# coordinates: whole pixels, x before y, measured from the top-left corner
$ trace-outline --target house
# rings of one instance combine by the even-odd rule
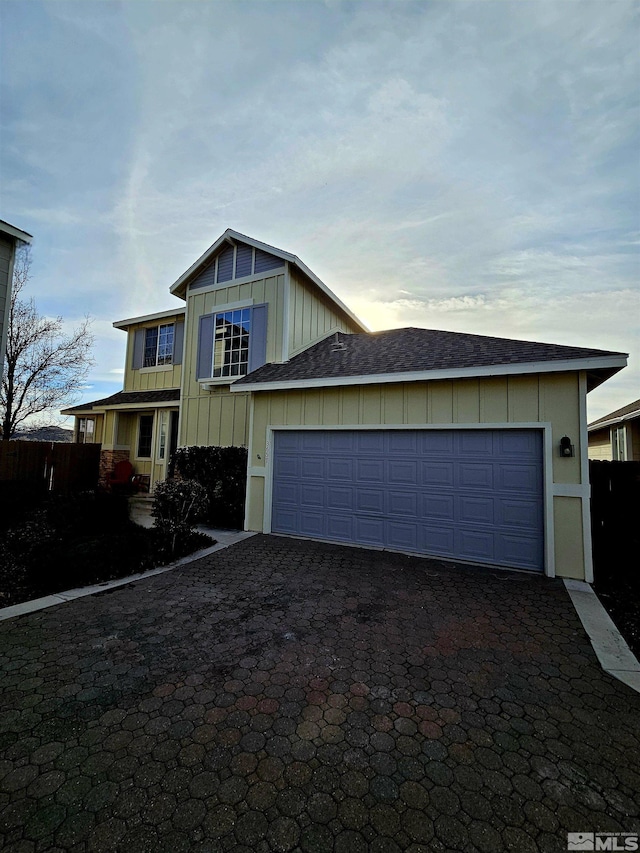
[[[606,415],[588,425],[588,453],[589,459],[615,461],[640,461],[640,399],[633,402]]]
[[[124,391],[64,412],[75,415],[77,441],[101,441],[106,465],[127,457],[151,485],[164,477],[173,447],[191,445],[239,445],[249,448],[245,528],[431,555],[446,559],[505,566],[573,578],[592,580],[585,395],[627,364],[623,353],[412,328],[371,333],[298,257],[228,229],[170,288],[182,307],[113,324],[128,334]]]
[[[0,381],[2,380],[7,338],[15,255],[17,248],[23,244],[30,244],[33,236],[0,219]]]

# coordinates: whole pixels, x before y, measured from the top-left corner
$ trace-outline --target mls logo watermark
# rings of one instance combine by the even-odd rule
[[[640,851],[640,836],[636,833],[614,832],[597,832],[595,833],[567,833],[567,850],[572,851],[614,851]]]

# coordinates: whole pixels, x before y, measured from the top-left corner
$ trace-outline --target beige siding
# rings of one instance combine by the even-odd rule
[[[612,458],[612,451],[610,435],[610,431],[608,427],[602,430],[595,431],[589,434],[588,443],[588,459],[610,461]]]
[[[554,497],[555,555],[556,571],[559,576],[584,580],[584,550],[582,534],[582,503],[580,498],[566,497]],[[579,531],[580,535],[576,535]]]
[[[359,332],[361,331],[337,306],[300,272],[290,268],[289,327],[289,351],[291,357],[324,337],[332,331]]]
[[[265,464],[270,450],[266,447],[267,427],[304,425],[313,426],[408,424],[465,424],[550,423],[552,428],[552,457],[553,483],[571,488],[580,481],[579,381],[577,373],[533,376],[345,387],[291,391],[254,393],[250,466],[251,470],[247,524],[251,530],[262,530],[264,507],[264,488],[260,482],[266,474]],[[554,498],[554,529],[557,575],[570,577],[584,577],[584,555],[581,497]],[[557,450],[560,439],[565,433],[571,437],[576,456],[570,459],[561,458]]]
[[[629,452],[629,461],[640,461],[640,420],[635,420],[627,423],[627,437]]]
[[[179,388],[181,384],[182,372],[182,365],[165,365],[157,367],[135,369],[131,368],[136,330],[183,320],[183,314],[135,325],[127,328],[127,341],[124,383],[124,391],[140,391]]]
[[[212,390],[204,390],[196,378],[199,320],[201,316],[222,309],[227,305],[245,302],[252,304],[268,303],[267,328],[267,362],[282,361],[283,353],[285,275],[279,274],[240,284],[232,284],[205,291],[197,289],[188,293],[187,320],[185,331],[184,373],[181,397],[182,407],[179,442],[180,446],[197,445],[246,446],[248,442],[248,394],[231,394],[228,384],[221,383]]]

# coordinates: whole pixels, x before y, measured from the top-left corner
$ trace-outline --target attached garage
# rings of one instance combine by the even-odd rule
[[[272,532],[439,556],[452,559],[538,571],[544,570],[542,434],[534,430],[347,429],[343,430],[286,430],[273,433]]]
[[[331,335],[283,364],[267,364],[232,385],[232,391],[251,391],[246,529],[439,557],[467,563],[518,569],[591,581],[590,493],[587,452],[586,394],[626,364],[625,354],[421,329],[402,329],[379,333]]]

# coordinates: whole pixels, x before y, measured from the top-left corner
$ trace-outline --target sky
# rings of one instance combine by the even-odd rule
[[[42,314],[61,315],[70,329],[87,313],[94,317],[95,361],[78,402],[100,398],[122,388],[126,333],[112,328],[112,321],[171,308],[178,303],[168,287],[229,227],[296,254],[373,330],[407,325],[629,352],[629,366],[588,396],[589,421],[640,397],[640,4],[617,0],[380,2],[289,0],[71,2],[3,0],[0,4],[0,218],[34,234],[31,291]]]

